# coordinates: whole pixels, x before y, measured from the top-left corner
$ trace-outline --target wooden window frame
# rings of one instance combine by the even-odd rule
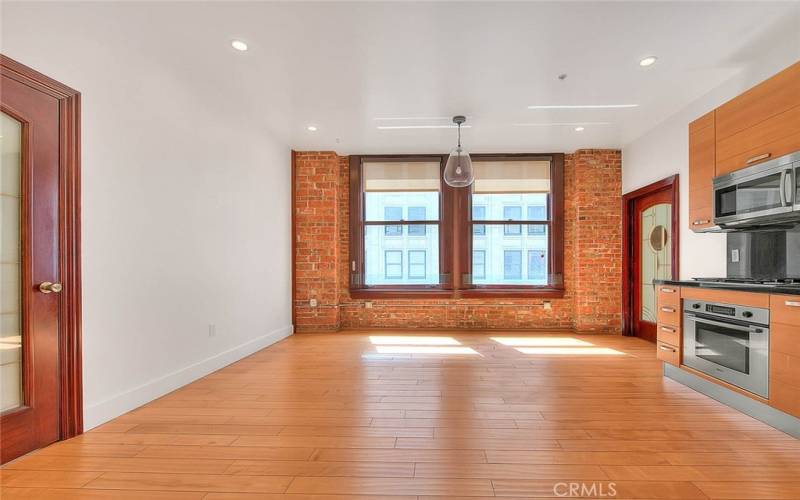
[[[439,235],[439,274],[445,278],[437,285],[406,284],[400,285],[365,285],[357,280],[365,275],[364,242],[365,226],[378,223],[365,223],[365,214],[362,166],[364,162],[377,162],[439,161],[441,175],[449,155],[433,154],[411,155],[351,155],[349,161],[349,275],[349,289],[351,297],[367,299],[394,298],[559,298],[564,296],[564,157],[562,153],[543,154],[472,154],[472,160],[519,161],[541,160],[550,162],[551,188],[547,207],[548,221],[536,221],[548,227],[548,260],[550,276],[560,276],[562,280],[544,285],[475,285],[469,283],[472,270],[472,188],[453,188],[441,181],[439,213]],[[432,224],[430,221],[388,221],[400,225]],[[509,221],[475,221],[481,225],[505,224]]]

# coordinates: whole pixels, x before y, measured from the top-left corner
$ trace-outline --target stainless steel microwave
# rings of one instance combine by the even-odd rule
[[[713,199],[714,223],[721,228],[736,228],[800,222],[800,152],[796,152],[715,178],[713,182],[714,195]]]

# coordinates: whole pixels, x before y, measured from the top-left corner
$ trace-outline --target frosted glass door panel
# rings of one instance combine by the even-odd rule
[[[0,412],[16,408],[22,405],[22,348],[21,313],[21,284],[20,280],[21,262],[20,214],[21,200],[21,140],[22,126],[18,121],[4,113],[0,113],[0,150],[3,154],[0,158],[0,236]]]
[[[641,303],[640,320],[655,323],[656,319],[656,304],[655,287],[653,283],[655,279],[672,279],[671,257],[672,253],[671,247],[672,243],[671,226],[672,209],[671,204],[657,204],[641,212],[641,239],[640,243],[641,253]]]

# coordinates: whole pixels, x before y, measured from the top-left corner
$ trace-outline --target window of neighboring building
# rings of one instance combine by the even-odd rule
[[[522,211],[520,206],[503,206],[503,221],[514,221],[522,219]],[[521,225],[517,224],[508,224],[503,226],[505,235],[521,235]]]
[[[546,206],[543,205],[527,206],[527,219],[532,221],[543,220],[547,220],[546,213]],[[527,226],[528,234],[544,234],[546,229],[546,225],[536,224],[530,224]]]
[[[547,283],[547,267],[546,250],[528,250],[528,280],[537,281],[543,283]]]
[[[422,206],[421,207],[416,206],[408,208],[408,221],[426,221],[426,207]],[[408,234],[414,236],[424,236],[426,233],[426,226],[422,224],[418,225],[409,225],[408,230]]]
[[[384,278],[394,280],[403,278],[403,252],[399,250],[386,250],[384,253]]]
[[[473,280],[481,280],[485,279],[486,275],[486,271],[485,258],[486,254],[485,250],[474,250],[472,260],[472,276]]]
[[[408,250],[408,279],[424,279],[426,276],[426,250]]]
[[[472,208],[472,220],[477,221],[486,220],[486,206],[478,205],[474,205]],[[473,235],[486,235],[486,226],[481,224],[473,224]]]
[[[384,221],[398,221],[402,220],[402,207],[390,206],[386,206],[384,209]],[[385,236],[401,236],[403,231],[403,225],[387,225],[383,227]]]
[[[505,280],[522,280],[521,250],[504,250],[504,257],[503,272]]]

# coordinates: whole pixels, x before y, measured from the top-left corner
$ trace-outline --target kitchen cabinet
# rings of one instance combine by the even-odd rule
[[[689,124],[689,223],[692,230],[700,230],[713,226],[713,208],[712,204],[713,190],[713,179],[715,175],[715,110]]]
[[[681,287],[666,285],[657,285],[657,351],[657,358],[675,366],[680,366],[682,341],[681,326]]]
[[[800,150],[800,61],[699,118],[689,124],[689,219],[690,229],[700,231],[713,226],[713,178],[773,159]]]
[[[770,295],[770,302],[771,306],[770,343],[770,405],[784,412],[800,417],[800,296],[782,295]]]

